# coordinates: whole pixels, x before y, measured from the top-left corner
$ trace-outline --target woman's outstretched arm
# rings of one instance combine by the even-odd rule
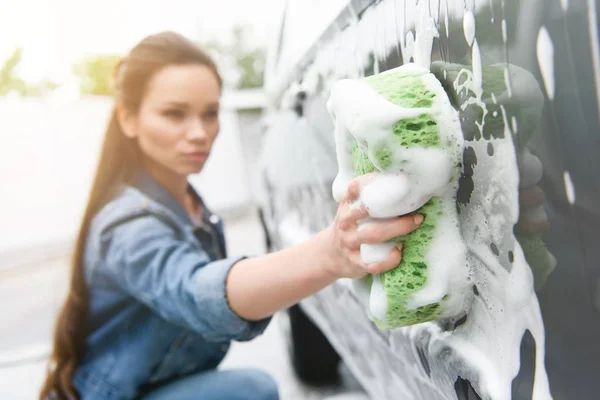
[[[230,306],[240,316],[249,320],[260,320],[280,310],[290,306],[320,290],[342,277],[358,278],[370,273],[381,273],[396,267],[401,259],[401,244],[392,250],[386,261],[364,265],[360,256],[360,244],[367,243],[371,244],[379,243],[410,232],[417,228],[424,218],[420,215],[413,214],[370,224],[359,230],[357,222],[370,216],[364,206],[352,208],[352,203],[357,199],[360,191],[360,182],[366,178],[357,178],[351,182],[344,198],[340,203],[334,223],[329,227],[304,243],[265,256],[241,260],[233,266],[228,276],[226,290]]]

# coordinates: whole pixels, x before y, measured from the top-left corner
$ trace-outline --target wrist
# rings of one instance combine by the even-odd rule
[[[333,282],[341,277],[338,272],[339,262],[333,251],[334,247],[332,231],[332,226],[330,226],[316,235],[314,238],[317,248],[317,255],[318,261],[316,265],[318,265],[325,278]]]

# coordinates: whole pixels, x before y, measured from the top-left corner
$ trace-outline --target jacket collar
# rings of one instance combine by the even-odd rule
[[[150,174],[146,170],[142,170],[139,174],[135,186],[151,199],[161,204],[166,207],[178,217],[182,221],[187,225],[193,225],[191,218],[183,207],[167,189]],[[188,182],[188,189],[193,196],[199,200],[202,208],[206,210],[205,204],[200,196]]]

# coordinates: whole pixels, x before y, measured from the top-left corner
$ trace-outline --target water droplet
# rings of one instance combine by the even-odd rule
[[[505,84],[506,86],[509,97],[512,97],[512,89],[510,79],[510,74],[507,66],[504,71]]]
[[[563,176],[566,194],[568,202],[572,205],[575,203],[576,196],[575,191],[575,189],[569,172],[568,171],[564,171]]]
[[[513,134],[517,134],[518,130],[517,120],[515,116],[514,115],[511,119],[512,127]]]
[[[555,92],[554,63],[554,52],[553,43],[548,31],[545,26],[542,26],[539,31],[537,39],[537,45],[536,47],[538,63],[542,76],[547,95],[550,100],[553,100]]]
[[[473,43],[475,36],[475,19],[472,11],[466,10],[463,19],[463,29],[466,40],[470,47]]]
[[[500,253],[498,248],[496,244],[492,242],[490,246],[491,249],[494,255],[498,256]]]

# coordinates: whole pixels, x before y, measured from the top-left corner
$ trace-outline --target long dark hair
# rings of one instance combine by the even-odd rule
[[[55,329],[52,352],[50,358],[47,376],[40,395],[40,400],[55,399],[79,399],[72,382],[73,374],[85,354],[88,329],[88,306],[89,300],[88,289],[84,280],[83,257],[90,224],[95,215],[114,195],[123,184],[130,183],[139,170],[141,163],[138,144],[135,139],[127,138],[121,128],[117,114],[117,106],[121,106],[132,112],[137,112],[143,99],[149,82],[158,71],[169,65],[199,64],[209,67],[214,73],[221,86],[222,82],[216,66],[212,59],[191,41],[173,32],[162,32],[145,38],[132,49],[127,57],[120,62],[115,71],[115,103],[107,127],[97,169],[83,218],[79,230],[72,259],[72,268],[69,291],[59,315]]]

